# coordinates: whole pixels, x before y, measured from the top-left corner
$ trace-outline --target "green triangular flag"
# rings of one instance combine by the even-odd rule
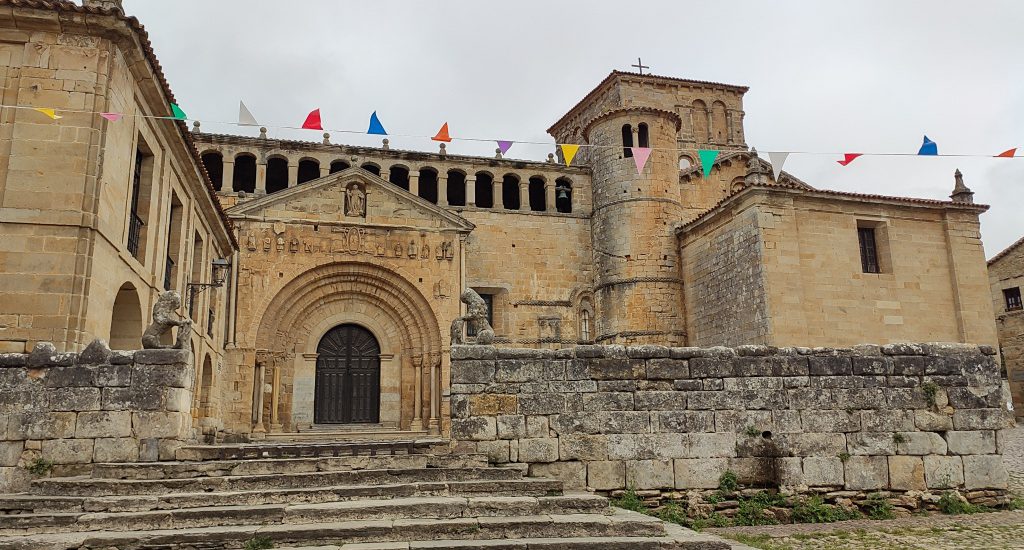
[[[708,178],[713,168],[713,164],[719,153],[719,150],[699,150],[698,153],[702,166],[704,178]]]
[[[175,103],[170,104],[172,112],[172,115],[175,120],[185,120],[188,118],[185,112]]]

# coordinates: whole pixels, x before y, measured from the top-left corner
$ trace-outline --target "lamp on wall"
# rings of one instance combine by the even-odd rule
[[[212,261],[212,282],[208,283],[196,282],[191,282],[187,284],[188,298],[188,309],[190,317],[193,315],[194,302],[195,296],[208,288],[219,288],[224,285],[227,273],[231,266],[230,260],[223,258],[217,258]]]

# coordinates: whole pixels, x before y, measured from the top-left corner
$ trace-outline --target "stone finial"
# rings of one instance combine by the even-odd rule
[[[546,161],[548,163],[555,163],[555,154],[553,153],[548,153]]]
[[[748,186],[760,183],[767,183],[767,178],[764,174],[763,166],[761,164],[756,148],[752,148],[750,152],[746,167],[747,168],[744,180],[744,185]]]
[[[326,132],[323,135],[323,144],[328,145],[330,145],[330,134]]]
[[[973,195],[975,193],[964,184],[962,172],[958,169],[954,172],[955,183],[955,187],[950,197],[953,202],[970,204],[974,204]]]
[[[83,6],[90,8],[97,8],[111,10],[118,10],[123,14],[124,12],[122,0],[83,0]]]
[[[495,156],[496,159],[500,159],[503,158],[501,148],[496,148],[495,153],[496,153]]]
[[[387,150],[391,147],[389,146],[390,142],[388,138],[383,138],[382,143],[382,149]]]
[[[260,134],[259,138],[264,139],[268,138],[267,137],[267,128],[265,127],[261,127],[260,130]]]
[[[201,133],[200,126],[201,126],[200,121],[194,121],[193,123],[193,127],[192,132],[196,134],[197,134]]]
[[[439,149],[439,153],[442,157],[446,156],[446,144],[444,143],[440,143]]]

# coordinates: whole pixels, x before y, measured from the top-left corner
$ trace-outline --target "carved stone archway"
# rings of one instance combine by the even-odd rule
[[[292,430],[312,423],[312,403],[317,344],[324,333],[341,323],[356,323],[372,331],[381,344],[382,397],[381,422],[385,427],[436,431],[439,424],[439,396],[432,394],[432,388],[439,388],[437,366],[429,358],[440,357],[442,341],[436,314],[427,300],[411,282],[396,272],[381,266],[359,262],[338,262],[315,267],[294,278],[276,294],[265,309],[256,332],[257,363],[263,367],[263,381],[272,388],[269,398],[256,405],[257,430]]]

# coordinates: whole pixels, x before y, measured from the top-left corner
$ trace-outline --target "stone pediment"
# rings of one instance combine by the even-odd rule
[[[361,168],[354,167],[228,208],[227,213],[233,220],[270,221],[290,223],[333,223],[470,232],[475,226],[462,217],[411,193]]]

